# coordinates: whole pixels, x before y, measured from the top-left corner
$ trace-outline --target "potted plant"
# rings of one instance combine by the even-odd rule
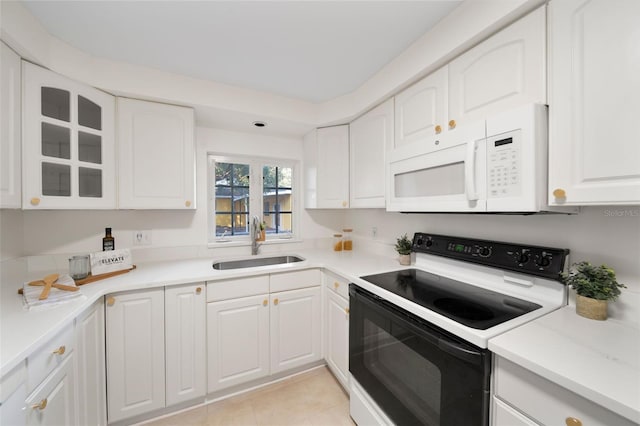
[[[577,292],[576,301],[576,310],[577,314],[590,319],[603,320],[607,319],[607,302],[616,300],[621,293],[620,288],[626,288],[625,285],[617,282],[614,270],[605,265],[595,266],[585,261],[572,264],[568,273],[561,273],[562,280]]]
[[[395,249],[399,255],[399,260],[401,265],[411,265],[411,257],[412,241],[408,237],[406,233],[398,239],[395,245]]]
[[[264,221],[262,221],[259,226],[260,230],[260,239],[259,237],[258,241],[265,241],[266,239],[266,222]]]

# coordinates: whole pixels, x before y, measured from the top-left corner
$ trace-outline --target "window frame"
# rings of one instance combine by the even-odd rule
[[[292,172],[291,182],[292,186],[291,193],[291,206],[292,226],[291,233],[273,234],[267,234],[264,243],[268,244],[300,241],[299,237],[300,205],[300,191],[299,160],[279,158],[261,157],[253,157],[238,155],[207,153],[207,186],[208,190],[207,217],[207,243],[211,247],[246,245],[251,244],[251,235],[226,235],[222,237],[216,235],[216,219],[215,200],[216,190],[215,167],[216,163],[226,163],[245,164],[249,165],[249,202],[248,221],[257,216],[263,220],[265,216],[264,211],[265,202],[263,196],[263,166],[273,166],[281,168],[291,168]]]

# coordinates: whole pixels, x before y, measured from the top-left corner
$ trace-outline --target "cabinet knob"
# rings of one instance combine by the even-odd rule
[[[454,129],[456,126],[456,121],[454,120],[450,120],[448,123],[448,125],[450,129]]]
[[[113,306],[115,302],[115,298],[113,297],[108,297],[106,303],[109,306]]]
[[[279,303],[279,299],[277,298],[275,298],[273,302],[275,304],[273,305],[278,305]]]
[[[263,302],[263,306],[267,306],[268,305],[268,301],[266,298]]]
[[[63,355],[65,353],[66,349],[64,345],[62,345],[57,349],[52,352],[54,354],[59,355]]]
[[[442,131],[442,127],[440,125],[436,125],[435,128],[435,134],[440,134]]]
[[[564,189],[558,188],[553,191],[553,196],[556,198],[566,198],[566,193]]]
[[[30,201],[31,205],[36,206],[40,204],[40,198],[36,197],[32,197]]]
[[[199,295],[201,294],[202,290],[202,288],[201,287],[197,287],[196,290],[196,294]]]
[[[346,207],[347,205],[347,201],[343,201],[342,203],[342,207]]]
[[[186,207],[190,207],[191,205],[191,201],[187,200],[186,202],[185,200],[185,205]]]
[[[339,282],[334,282],[334,288],[337,290],[339,288],[340,284]]]
[[[349,308],[345,308],[345,312],[348,316],[350,313],[350,309]]]
[[[44,410],[46,408],[47,404],[47,399],[45,398],[38,403],[32,405],[31,408],[34,409]]]
[[[567,417],[565,420],[565,424],[568,426],[582,426],[582,424],[581,420],[578,419],[573,417]]]

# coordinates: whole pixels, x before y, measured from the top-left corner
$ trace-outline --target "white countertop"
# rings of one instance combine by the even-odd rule
[[[613,320],[599,321],[586,319],[577,315],[574,306],[567,306],[545,316],[489,340],[489,350],[575,393],[635,422],[640,423],[640,330],[624,323]]]

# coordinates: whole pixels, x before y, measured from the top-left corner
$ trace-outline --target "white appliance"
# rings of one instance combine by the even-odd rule
[[[537,104],[530,104],[481,121],[466,124],[446,133],[426,147],[421,148],[418,155],[408,156],[402,151],[391,154],[388,170],[388,185],[387,210],[405,212],[452,212],[533,213],[551,211],[568,213],[578,211],[574,208],[549,207],[547,203],[547,106]]]

